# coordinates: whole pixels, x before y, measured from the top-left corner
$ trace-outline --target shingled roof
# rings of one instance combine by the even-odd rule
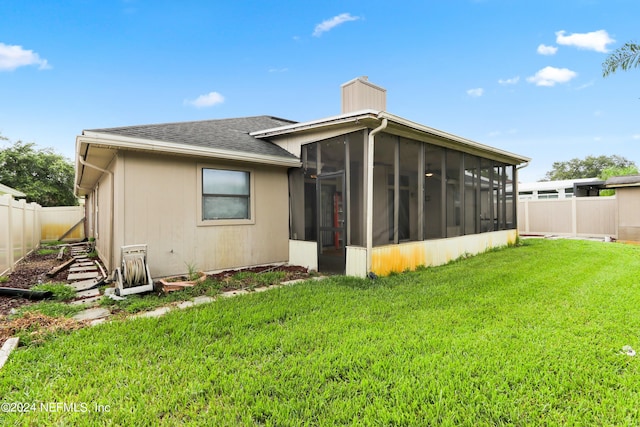
[[[297,158],[293,154],[265,139],[259,139],[250,135],[251,132],[293,124],[297,122],[270,116],[255,116],[249,117],[157,124],[85,130],[83,134],[93,133],[115,135],[145,140],[165,142],[233,151],[290,158]]]

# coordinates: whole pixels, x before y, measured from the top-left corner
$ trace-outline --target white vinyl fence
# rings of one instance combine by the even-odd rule
[[[83,220],[84,216],[84,206],[56,207],[42,207],[36,203],[28,203],[24,200],[15,200],[10,194],[0,195],[0,276],[5,275],[13,270],[14,266],[30,252],[38,247],[41,241],[59,240],[61,236],[65,236],[64,241],[76,241],[81,240],[85,237]]]
[[[609,197],[577,197],[566,199],[520,200],[518,204],[518,230],[520,234],[531,234],[546,235],[550,234],[580,237],[618,237],[617,210],[616,196]]]
[[[13,270],[14,265],[30,252],[38,246],[40,241],[40,222],[39,213],[41,206],[35,203],[28,203],[24,200],[14,200],[11,195],[0,195],[0,275],[4,275],[8,272]]]

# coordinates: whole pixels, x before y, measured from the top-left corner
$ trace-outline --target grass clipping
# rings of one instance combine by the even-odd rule
[[[43,342],[47,336],[55,334],[59,332],[67,332],[77,330],[85,326],[85,323],[69,318],[48,316],[37,312],[26,312],[20,317],[9,320],[6,316],[0,316],[0,346],[9,338],[17,335],[21,337],[21,345],[36,344]]]

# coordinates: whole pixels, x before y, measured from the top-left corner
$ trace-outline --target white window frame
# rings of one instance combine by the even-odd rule
[[[255,204],[255,171],[252,169],[227,165],[217,164],[198,164],[197,169],[197,226],[204,226],[239,225],[248,225],[255,224],[256,213]],[[203,219],[203,170],[212,169],[230,171],[247,172],[249,175],[249,219]]]

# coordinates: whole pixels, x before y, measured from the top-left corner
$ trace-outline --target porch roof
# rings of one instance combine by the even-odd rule
[[[383,111],[367,110],[358,111],[307,122],[293,123],[273,128],[251,132],[251,136],[277,141],[278,138],[293,134],[316,132],[320,130],[343,127],[350,125],[359,125],[371,128],[379,127],[383,119],[388,119],[388,125],[384,132],[449,148],[503,162],[516,165],[529,162],[530,158],[479,143],[475,141],[420,124]]]

